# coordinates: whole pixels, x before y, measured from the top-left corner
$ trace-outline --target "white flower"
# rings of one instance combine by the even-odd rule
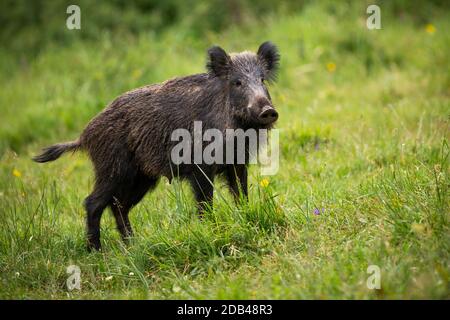
[[[181,288],[179,287],[180,286],[174,285],[172,289],[173,291],[173,292],[177,293],[181,291]]]

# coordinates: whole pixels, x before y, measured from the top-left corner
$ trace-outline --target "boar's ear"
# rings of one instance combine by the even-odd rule
[[[275,81],[276,79],[277,72],[279,65],[280,56],[277,48],[274,44],[268,41],[260,45],[257,54],[259,60],[263,63],[266,73],[266,79],[270,81]]]
[[[217,76],[225,76],[229,73],[231,66],[231,59],[227,53],[219,46],[212,46],[208,51],[208,57],[207,68],[209,72]]]

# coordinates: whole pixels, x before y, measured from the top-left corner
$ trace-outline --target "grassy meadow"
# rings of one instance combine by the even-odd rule
[[[198,33],[189,31],[189,18],[157,31],[144,29],[132,34],[101,32],[95,41],[81,37],[63,44],[53,40],[31,53],[2,46],[0,51],[0,299],[391,299],[450,299],[449,159],[450,71],[450,9],[431,8],[418,17],[410,13],[401,14],[381,4],[382,30],[367,30],[366,2],[311,2],[298,9],[244,18],[243,23]],[[122,245],[111,213],[106,211],[102,220],[102,253],[87,253],[85,243],[85,213],[82,203],[93,187],[93,170],[84,153],[67,154],[57,161],[42,165],[32,162],[30,158],[46,145],[76,139],[90,119],[117,96],[131,89],[177,76],[204,72],[207,47],[217,43],[228,51],[256,50],[265,39],[278,45],[281,55],[281,67],[277,83],[270,86],[270,93],[280,115],[277,127],[280,131],[280,170],[275,176],[261,177],[257,166],[250,167],[250,203],[236,206],[223,181],[216,181],[215,208],[202,222],[198,220],[192,195],[186,183],[160,181],[158,188],[131,211],[130,218],[136,235],[129,246]],[[81,269],[81,290],[68,291],[66,268],[75,264]],[[369,265],[377,265],[381,272],[381,289],[369,289],[366,284]],[[82,30],[64,31],[67,37],[89,31],[89,12],[82,15]],[[61,28],[65,28],[65,14],[63,10]]]

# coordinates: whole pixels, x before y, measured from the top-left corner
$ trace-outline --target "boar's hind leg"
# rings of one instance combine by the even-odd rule
[[[84,203],[87,213],[87,227],[88,249],[89,251],[93,249],[97,250],[101,250],[100,239],[100,222],[103,211],[106,207],[110,201],[111,197],[111,192],[107,185],[97,182],[95,186],[94,191],[86,198]]]
[[[128,217],[130,209],[139,202],[140,202],[148,191],[156,186],[158,179],[148,177],[142,174],[138,174],[129,184],[124,184],[120,187],[120,191],[115,194],[110,204],[110,207],[115,217],[117,228],[121,235],[122,239],[126,242],[133,234],[132,228]]]
[[[214,180],[214,175],[206,170],[196,169],[190,178],[191,185],[193,189],[198,205],[198,209],[199,217],[203,218],[205,212],[208,208],[212,208],[213,202],[213,198],[214,188],[213,184]]]

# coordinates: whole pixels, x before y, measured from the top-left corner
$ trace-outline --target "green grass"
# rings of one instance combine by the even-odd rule
[[[418,298],[450,298],[449,161],[450,69],[450,20],[448,11],[437,12],[425,22],[406,17],[401,18],[382,11],[382,30],[368,31],[365,26],[365,8],[363,4],[351,6],[315,4],[289,16],[264,18],[199,38],[176,25],[157,35],[150,32],[123,39],[106,33],[96,42],[75,41],[68,46],[48,45],[33,59],[19,61],[5,49],[0,50],[0,153],[0,298],[113,298],[266,299],[358,298],[367,299]],[[131,219],[136,235],[129,247],[122,244],[110,214],[105,212],[102,222],[103,253],[89,253],[85,249],[84,212],[82,202],[92,188],[93,178],[91,164],[84,154],[68,155],[51,164],[39,165],[29,159],[43,146],[76,138],[87,122],[115,97],[132,88],[204,70],[206,47],[216,43],[231,51],[254,49],[267,38],[278,44],[282,57],[282,66],[278,83],[271,86],[271,94],[280,114],[280,172],[269,178],[269,186],[261,187],[257,167],[251,167],[249,203],[235,206],[222,181],[218,181],[214,210],[201,223],[196,217],[195,206],[188,186],[183,183],[168,184],[165,180],[132,211]],[[82,289],[69,292],[66,287],[66,268],[73,263],[81,268]],[[368,265],[378,265],[381,270],[381,290],[369,290],[366,285]],[[425,23],[432,23],[437,30],[433,33],[425,32]],[[334,73],[326,69],[328,63],[335,63]],[[320,215],[313,214],[315,208],[323,209]]]

